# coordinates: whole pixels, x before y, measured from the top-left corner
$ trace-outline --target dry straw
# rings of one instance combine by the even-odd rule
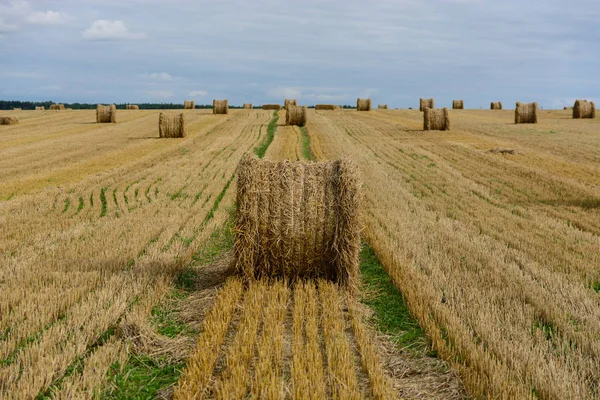
[[[159,115],[159,138],[184,138],[187,134],[185,119],[184,113],[174,114],[161,113]]]
[[[286,114],[286,125],[294,125],[302,127],[305,126],[307,118],[307,106],[299,106],[289,105]]]
[[[213,114],[228,114],[228,100],[226,99],[224,100],[213,100]]]
[[[262,106],[263,111],[264,110],[279,110],[282,108],[281,105],[277,104],[266,104]]]
[[[434,108],[434,99],[426,99],[420,98],[420,111],[424,111],[427,108]]]
[[[195,104],[193,100],[185,100],[184,103],[184,109],[193,109],[195,108]]]
[[[424,131],[433,130],[450,130],[450,125],[449,112],[447,108],[440,109],[428,108],[424,108]]]
[[[339,106],[338,106],[331,104],[316,104],[315,106],[315,110],[334,110],[338,109]]]
[[[452,108],[455,109],[464,109],[464,100],[453,100]]]
[[[51,104],[49,108],[49,110],[64,110],[65,108],[64,104]]]
[[[45,107],[43,106],[36,106],[35,109],[37,111],[44,111],[45,109]]]
[[[383,109],[387,110],[388,109],[388,105],[386,104],[382,104],[384,105],[378,105],[378,109],[385,110]]]
[[[263,160],[247,155],[241,161],[238,167],[237,203],[238,207],[235,219],[235,239],[234,252],[237,270],[247,281],[262,277],[311,278],[326,278],[355,290],[358,283],[358,257],[360,246],[360,229],[359,216],[360,186],[357,168],[353,162],[347,159],[318,163],[308,163],[283,161],[277,162]]]
[[[491,102],[490,107],[491,110],[502,110],[502,103],[500,102]]]
[[[594,102],[589,102],[586,100],[576,100],[573,109],[573,115],[572,113],[574,119],[582,119],[580,118],[594,119],[596,115],[596,110]]]
[[[358,98],[357,101],[357,111],[370,111],[371,109],[371,99],[364,99]]]
[[[116,123],[116,116],[117,110],[114,104],[107,106],[99,104],[98,103],[96,111],[96,117],[97,123]]]
[[[0,117],[0,125],[15,125],[19,123],[18,118],[14,117]]]
[[[297,106],[297,100],[293,99],[286,99],[288,98],[284,99],[284,109],[286,109],[287,110],[289,106]]]
[[[244,103],[243,105],[243,109],[251,109],[253,108],[251,103]]]
[[[140,110],[139,105],[128,104],[127,106],[126,104],[126,110]]]
[[[539,111],[537,102],[529,103],[523,103],[517,102],[515,110],[515,124],[526,123],[538,123],[538,111]]]

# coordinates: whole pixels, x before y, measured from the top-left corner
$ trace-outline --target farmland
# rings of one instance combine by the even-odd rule
[[[184,110],[189,135],[182,139],[159,139],[156,111],[119,110],[118,124],[95,124],[95,111],[8,111],[1,115],[18,116],[20,124],[0,127],[0,384],[0,398],[84,398],[100,393],[109,398],[115,364],[126,365],[137,346],[122,327],[149,324],[156,307],[172,297],[176,281],[191,271],[198,274],[191,287],[203,287],[210,299],[197,302],[196,315],[189,318],[195,330],[179,358],[182,372],[172,380],[174,398],[208,397],[245,398],[248,394],[257,398],[392,398],[397,397],[458,398],[470,395],[512,398],[594,398],[600,396],[600,154],[597,120],[572,120],[569,111],[540,111],[538,125],[514,125],[512,110],[449,110],[453,130],[423,132],[423,114],[415,110],[309,111],[306,128],[283,126],[286,111],[232,110],[226,115],[212,115],[209,110]],[[256,153],[269,160],[296,159],[333,160],[346,155],[358,165],[363,183],[362,225],[364,241],[372,247],[434,349],[451,372],[430,357],[395,348],[369,316],[372,310],[330,282],[257,282],[245,287],[229,273],[223,258],[219,268],[203,263],[199,255],[230,222],[235,206],[236,166],[246,153]],[[495,148],[515,150],[513,155],[489,152]],[[393,368],[400,363],[406,366],[402,374]],[[192,304],[195,294],[183,301]]]

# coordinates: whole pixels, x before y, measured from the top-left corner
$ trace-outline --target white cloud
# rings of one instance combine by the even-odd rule
[[[58,11],[46,10],[48,11],[36,11],[28,15],[26,19],[27,22],[32,24],[49,25],[55,25],[64,23],[67,19],[67,15],[65,13]]]
[[[203,97],[207,95],[208,95],[208,91],[204,90],[194,90],[196,91],[191,91],[189,92],[189,96],[194,97]]]
[[[298,88],[290,87],[279,87],[268,90],[267,95],[271,97],[297,98],[298,98],[302,97],[302,93]]]
[[[95,20],[89,28],[82,33],[83,38],[89,40],[136,40],[145,38],[145,34],[130,32],[128,28],[123,21],[117,20]]]
[[[164,98],[162,99],[170,98],[174,97],[174,93],[172,91],[166,90],[149,90],[151,91],[146,91],[146,94],[154,98]]]
[[[173,77],[169,74],[165,72],[156,72],[154,73],[146,73],[142,74],[142,77],[148,79],[160,80],[167,81],[172,81]]]

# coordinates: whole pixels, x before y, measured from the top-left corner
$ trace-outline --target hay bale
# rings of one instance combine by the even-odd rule
[[[64,110],[65,108],[64,104],[51,104],[49,108],[49,110]]]
[[[371,99],[362,99],[358,98],[357,101],[357,111],[371,111]]]
[[[491,102],[490,109],[493,110],[502,110],[502,103],[500,102]]]
[[[71,111],[74,109],[70,108],[65,108],[66,111]]]
[[[358,287],[358,257],[360,246],[360,226],[359,219],[360,185],[357,168],[353,162],[347,159],[318,163],[291,162],[287,161],[273,162],[247,155],[241,161],[237,170],[237,209],[234,225],[234,252],[236,269],[247,281],[264,277],[284,277],[291,281],[296,278],[326,278],[353,289]]]
[[[195,107],[195,102],[192,100],[185,100],[184,103],[184,109],[194,109]]]
[[[17,117],[0,117],[0,125],[15,125],[19,122]]]
[[[596,110],[594,102],[589,102],[586,100],[576,100],[573,109],[573,118],[576,119],[586,118],[587,119],[594,119],[596,115]]]
[[[116,116],[117,110],[114,104],[107,106],[98,103],[96,111],[96,117],[97,123],[116,123]]]
[[[244,103],[243,105],[243,109],[251,109],[253,108],[251,103]]]
[[[126,106],[126,110],[140,110],[139,105],[127,104]]]
[[[37,111],[44,111],[45,109],[45,107],[43,106],[36,106],[35,109]]]
[[[224,100],[213,100],[213,114],[228,114],[228,100],[226,99]]]
[[[279,110],[282,108],[281,105],[277,104],[266,104],[262,106],[263,111],[264,110]]]
[[[424,131],[435,130],[450,130],[450,125],[449,112],[447,108],[440,109],[428,108],[428,107],[424,109]]]
[[[307,118],[307,106],[300,106],[288,105],[288,108],[286,112],[286,125],[294,125],[302,127],[305,126]]]
[[[338,106],[331,104],[316,104],[315,106],[315,110],[334,110],[338,109]]]
[[[13,111],[22,111],[22,108],[13,108]]]
[[[430,99],[426,99],[420,98],[420,111],[424,111],[427,108],[434,108],[434,99],[432,98]]]
[[[452,107],[454,109],[464,109],[464,100],[453,100]]]
[[[517,102],[515,110],[515,124],[526,123],[538,123],[538,112],[539,110],[537,102],[529,103],[523,103]]]
[[[186,136],[187,132],[185,120],[185,117],[183,113],[175,114],[169,114],[160,112],[159,117],[159,138],[182,138]]]
[[[286,99],[288,98],[284,99],[284,106],[283,108],[287,110],[290,105],[297,106],[297,100],[293,99]]]
[[[378,105],[378,107],[377,108],[381,110],[386,110],[388,109],[388,105],[386,104],[382,105]]]

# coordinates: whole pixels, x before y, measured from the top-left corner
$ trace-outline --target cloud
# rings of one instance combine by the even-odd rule
[[[153,98],[159,98],[163,99],[170,98],[174,97],[174,93],[172,91],[166,90],[152,90],[144,92],[148,95]]]
[[[32,24],[49,25],[56,25],[60,24],[65,23],[67,19],[67,15],[65,13],[58,11],[46,10],[48,11],[36,11],[28,15],[26,19],[27,22]]]
[[[142,74],[142,77],[148,79],[160,80],[167,81],[172,81],[173,77],[169,74],[165,72],[156,72],[154,73],[146,73]]]
[[[294,98],[298,98],[302,97],[302,93],[298,88],[292,87],[277,87],[271,89],[267,91],[267,95],[270,97],[275,97]]]
[[[2,18],[0,18],[0,34],[5,33],[12,32],[16,30],[17,28],[17,26],[12,24],[6,24]]]
[[[203,97],[207,95],[208,95],[208,91],[204,90],[194,90],[196,91],[191,91],[189,92],[189,96],[194,97]]]
[[[95,20],[89,28],[82,33],[83,38],[89,40],[136,40],[145,38],[145,35],[140,33],[131,33],[123,21],[117,20]]]

